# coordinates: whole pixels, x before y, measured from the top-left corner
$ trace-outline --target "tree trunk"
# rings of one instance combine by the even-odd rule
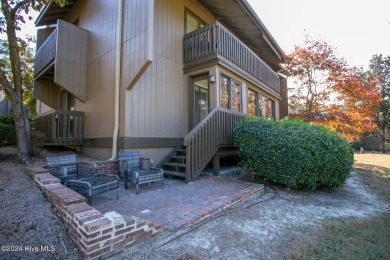
[[[30,129],[28,117],[27,112],[23,107],[23,103],[19,96],[13,100],[13,107],[16,132],[18,151],[19,159],[24,163],[28,163],[31,159],[29,151],[29,145],[30,141],[29,139],[30,133]]]
[[[386,142],[385,144],[386,139],[385,134],[385,129],[383,128],[384,129],[380,129],[381,146],[381,151],[382,153],[386,153],[386,145],[385,147]]]
[[[11,79],[13,84],[11,85],[1,68],[1,83],[11,98],[14,114],[17,141],[19,158],[24,163],[30,162],[29,146],[30,136],[30,129],[27,112],[23,109],[23,82],[21,64],[17,37],[16,32],[16,22],[17,12],[21,5],[15,10],[12,10],[7,0],[1,0],[1,10],[4,16],[6,24],[6,32],[8,40],[9,55],[11,66],[12,75]],[[15,8],[19,5],[15,5]],[[18,3],[22,4],[23,2]],[[25,5],[27,2],[24,2]]]

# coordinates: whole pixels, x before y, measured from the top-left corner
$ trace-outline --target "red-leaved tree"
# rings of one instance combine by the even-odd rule
[[[361,138],[364,133],[376,130],[375,120],[376,108],[380,101],[379,92],[375,84],[369,80],[369,76],[360,69],[354,68],[350,68],[344,60],[338,57],[333,47],[326,42],[306,38],[305,42],[303,46],[296,46],[294,50],[289,56],[290,60],[287,66],[287,69],[295,79],[295,87],[289,89],[290,93],[290,117],[295,118],[300,118],[308,122],[315,124],[321,124],[337,132],[343,137],[349,140],[355,140]]]

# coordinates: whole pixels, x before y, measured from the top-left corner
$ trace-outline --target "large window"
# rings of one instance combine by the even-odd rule
[[[220,94],[220,106],[224,108],[232,110],[232,111],[241,112],[241,83],[230,78],[224,75],[221,75]]]
[[[248,115],[253,116],[261,116],[265,118],[270,119],[272,118],[275,119],[275,102],[254,90],[250,89],[248,89]]]
[[[185,16],[186,14],[185,21],[185,33],[189,33],[198,29],[201,28],[206,25],[206,23],[193,13],[191,11],[187,10],[186,11]]]

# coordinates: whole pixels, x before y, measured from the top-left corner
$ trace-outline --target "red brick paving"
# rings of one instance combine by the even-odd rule
[[[93,206],[104,214],[110,211],[115,211],[124,216],[125,219],[133,216],[159,223],[168,225],[169,229],[173,230],[187,226],[231,204],[244,199],[249,196],[255,193],[261,193],[263,190],[263,185],[250,183],[236,182],[224,178],[212,176],[207,176],[201,178],[194,182],[187,184],[181,181],[167,180],[165,185],[161,188],[160,184],[146,185],[141,185],[139,195],[135,195],[135,187],[131,186],[129,190],[124,190],[122,185],[119,193],[120,199],[116,200],[113,192],[108,192],[93,199]]]

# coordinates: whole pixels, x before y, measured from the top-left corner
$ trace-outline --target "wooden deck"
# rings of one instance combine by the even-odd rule
[[[53,110],[43,114],[39,115],[34,118],[36,124],[35,129],[45,134],[46,138],[46,145],[83,145],[83,132],[84,112],[63,110],[57,109],[58,110]]]

